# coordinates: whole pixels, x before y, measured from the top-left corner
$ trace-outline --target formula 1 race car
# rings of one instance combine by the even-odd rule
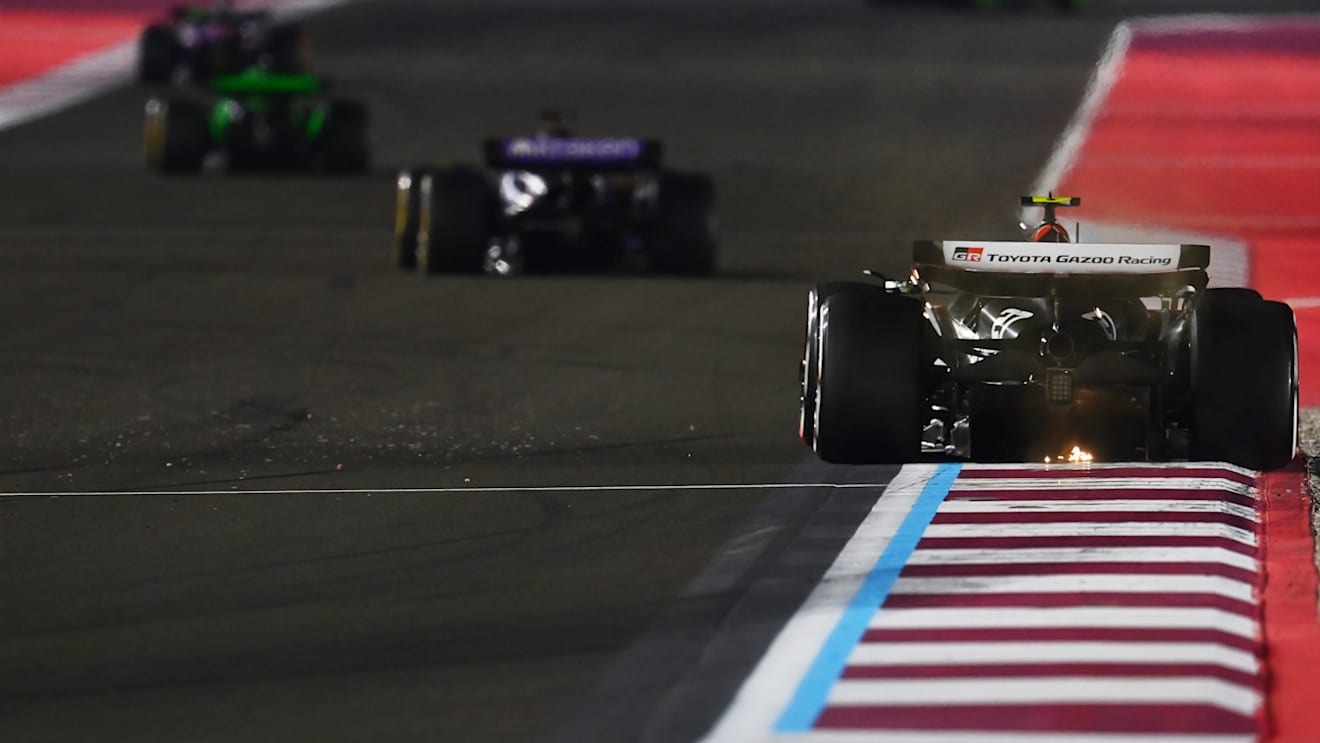
[[[222,155],[230,171],[259,170],[321,169],[334,173],[363,173],[369,166],[366,108],[359,102],[325,97],[326,81],[313,76],[277,74],[254,68],[243,74],[213,77],[209,93],[150,98],[146,106],[144,136],[147,165],[166,173],[197,173],[210,155]]]
[[[220,2],[217,7],[195,6],[176,6],[168,19],[148,26],[139,37],[138,77],[142,83],[162,83],[182,79],[201,84],[217,75],[238,73],[256,64],[278,72],[298,72],[305,68],[306,45],[302,29],[294,23],[277,23],[268,11],[237,11]]]
[[[1046,242],[945,241],[916,243],[911,278],[880,283],[841,282],[821,284],[809,293],[806,345],[801,373],[800,437],[825,461],[839,463],[897,463],[915,461],[924,453],[988,461],[1219,460],[1258,470],[1278,469],[1293,460],[1297,441],[1298,402],[1297,335],[1292,308],[1245,288],[1206,288],[1210,248],[1203,245],[1069,243],[1052,209],[1078,200],[1030,196],[1023,204],[1046,207],[1046,221],[1033,234]]]
[[[676,274],[709,274],[715,270],[717,245],[714,184],[706,175],[671,172],[660,167],[661,146],[657,141],[632,138],[585,138],[544,134],[536,136],[490,139],[485,142],[485,163],[490,173],[474,167],[414,168],[401,172],[397,178],[394,259],[399,268],[427,272],[480,272],[507,275],[531,271],[596,269],[620,264],[633,255],[642,259],[655,271]]]

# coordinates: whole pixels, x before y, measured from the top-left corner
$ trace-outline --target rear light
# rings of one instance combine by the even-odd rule
[[[1065,405],[1073,403],[1074,390],[1072,370],[1063,368],[1050,368],[1046,370],[1045,383],[1047,399],[1052,404]]]

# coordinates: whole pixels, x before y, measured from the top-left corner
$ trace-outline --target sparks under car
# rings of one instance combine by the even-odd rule
[[[800,436],[824,461],[840,463],[900,463],[935,454],[983,461],[1050,461],[1083,450],[1098,460],[1219,460],[1262,471],[1286,466],[1296,451],[1298,403],[1297,334],[1292,308],[1245,288],[1207,288],[1208,245],[1071,243],[1053,208],[1078,204],[1078,199],[1027,197],[1023,204],[1046,207],[1047,219],[1027,242],[956,240],[916,243],[910,278],[821,284],[810,292],[801,385]]]

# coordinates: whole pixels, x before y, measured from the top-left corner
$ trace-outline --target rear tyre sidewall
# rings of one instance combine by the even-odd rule
[[[835,293],[820,305],[820,342],[816,405],[815,445],[818,456],[827,462],[846,464],[895,464],[914,461],[919,457],[923,416],[929,412],[923,385],[923,320],[921,303],[896,295],[847,290]]]
[[[1200,300],[1195,314],[1192,356],[1193,404],[1191,428],[1191,456],[1196,459],[1228,462],[1256,470],[1276,470],[1291,462],[1296,450],[1298,403],[1297,347],[1296,323],[1291,308],[1282,303],[1257,300],[1238,294],[1218,294],[1212,289]]]
[[[204,111],[198,103],[183,99],[153,99],[148,102],[144,128],[144,144],[148,165],[162,172],[176,174],[196,173],[200,171],[209,145],[209,133]]]
[[[479,172],[457,168],[423,175],[419,195],[419,213],[416,261],[418,270],[424,273],[475,273],[481,271],[489,237],[493,196],[490,186]]]
[[[652,266],[656,272],[679,275],[708,275],[715,271],[718,258],[718,226],[716,214],[716,192],[713,181],[707,176],[699,174],[682,174],[665,172],[660,178],[655,229],[649,246]]]
[[[815,437],[816,386],[818,377],[819,357],[819,312],[822,304],[837,292],[844,291],[884,294],[882,287],[858,282],[827,282],[818,285],[809,291],[803,356],[799,372],[800,401],[799,410],[799,437],[808,447],[814,447]]]
[[[421,180],[429,172],[428,168],[419,167],[401,171],[396,180],[396,197],[393,250],[395,266],[403,270],[414,270],[417,265],[417,245],[421,187]]]

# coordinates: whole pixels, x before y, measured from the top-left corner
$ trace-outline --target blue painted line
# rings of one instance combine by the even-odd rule
[[[871,619],[884,603],[899,575],[961,470],[962,464],[953,463],[940,465],[923,489],[906,517],[848,605],[799,685],[795,694],[776,724],[775,731],[782,733],[802,733],[811,729],[826,705],[829,692],[840,677],[853,650],[861,640]]]

